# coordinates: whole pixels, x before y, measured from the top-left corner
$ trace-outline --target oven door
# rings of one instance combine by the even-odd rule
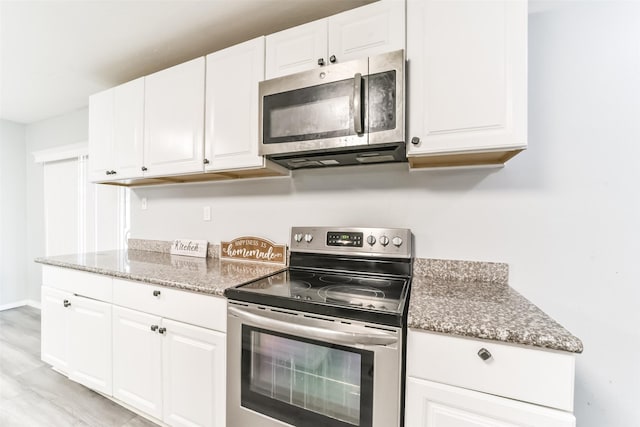
[[[397,330],[372,328],[316,317],[307,317],[302,313],[237,306],[229,304],[228,331],[228,427],[262,426],[387,427],[399,425],[400,399],[400,334]]]

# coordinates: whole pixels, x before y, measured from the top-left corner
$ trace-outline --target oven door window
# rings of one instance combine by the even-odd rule
[[[242,406],[287,423],[298,426],[347,426],[370,427],[372,423],[373,378],[373,352],[279,333],[249,326],[242,325],[241,398]]]

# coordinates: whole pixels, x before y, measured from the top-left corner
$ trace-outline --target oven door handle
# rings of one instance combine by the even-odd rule
[[[398,337],[394,334],[379,332],[364,333],[337,331],[314,326],[304,325],[297,323],[291,323],[280,320],[262,316],[232,307],[228,307],[228,312],[233,315],[247,322],[259,327],[289,334],[333,342],[334,343],[350,345],[352,346],[357,344],[366,345],[389,345],[398,342]]]

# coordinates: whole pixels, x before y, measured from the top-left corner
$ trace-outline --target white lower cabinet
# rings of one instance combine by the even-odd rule
[[[113,353],[114,397],[172,426],[205,426],[216,427],[225,425],[225,353],[226,337],[223,333],[121,307],[113,306]]]
[[[198,427],[225,427],[226,420],[226,299],[113,278],[60,267],[43,266],[41,326],[42,335],[41,359],[73,380],[140,411],[171,426]]]
[[[69,293],[46,287],[42,287],[41,300],[41,359],[55,368],[64,373],[68,373],[68,349],[67,342],[69,317],[67,308],[64,300],[68,301]]]
[[[406,427],[575,427],[575,418],[572,413],[574,387],[575,355],[570,353],[429,332],[409,329],[407,333],[407,374],[405,415]]]
[[[162,419],[161,357],[161,341],[157,332],[161,318],[141,312],[120,307],[114,305],[113,310],[113,397],[126,403],[158,419]],[[156,331],[151,330],[151,326],[155,326]]]
[[[573,415],[562,411],[505,398],[416,378],[409,377],[407,381],[406,408],[406,415],[405,426],[410,427],[575,427],[575,419]]]
[[[226,334],[179,322],[163,319],[162,326],[165,330],[162,340],[163,386],[163,421],[173,426],[201,426],[224,427],[226,406]]]
[[[111,343],[111,304],[94,300],[57,289],[42,287],[42,338],[41,359],[67,375],[73,380],[97,391],[107,394],[112,394]]]
[[[105,394],[112,395],[112,375],[111,304],[74,295],[71,299],[70,312],[68,350],[69,348],[69,378],[90,388]]]

